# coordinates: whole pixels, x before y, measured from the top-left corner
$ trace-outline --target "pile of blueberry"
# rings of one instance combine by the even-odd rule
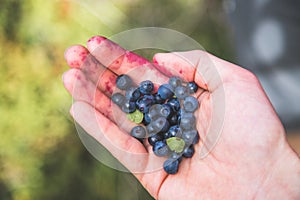
[[[118,92],[113,94],[111,98],[114,103],[120,107],[123,112],[127,113],[127,118],[137,124],[131,131],[131,135],[142,142],[147,138],[150,145],[152,145],[154,154],[161,157],[168,157],[168,158],[163,165],[164,170],[169,174],[173,174],[177,173],[179,165],[183,157],[190,158],[194,155],[194,144],[198,143],[199,139],[199,135],[196,126],[196,119],[193,113],[197,110],[199,106],[197,98],[189,95],[195,93],[198,89],[196,82],[189,82],[187,83],[177,77],[171,77],[168,84],[164,84],[159,87],[156,93],[154,93],[154,84],[149,80],[142,81],[139,86],[135,86],[132,80],[129,76],[124,74],[119,76],[116,81],[116,86],[121,90],[125,91],[125,93]]]

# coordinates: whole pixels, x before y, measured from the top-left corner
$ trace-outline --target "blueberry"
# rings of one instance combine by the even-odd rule
[[[140,90],[139,92],[138,88],[134,87],[131,87],[127,89],[125,95],[126,99],[130,100],[131,101],[136,101],[141,95]]]
[[[116,105],[121,106],[122,106],[125,101],[125,96],[123,94],[119,93],[114,93],[111,97],[111,99]]]
[[[143,124],[146,125],[150,124],[151,120],[150,115],[149,117],[149,113],[145,113],[144,116],[143,120]]]
[[[192,82],[188,82],[187,84],[188,90],[189,88],[190,93],[196,93],[198,89],[198,85],[193,81]]]
[[[125,100],[125,101],[121,107],[122,111],[126,113],[131,113],[135,111],[136,109],[136,107],[135,102],[133,102],[129,100]]]
[[[180,137],[182,136],[182,132],[181,128],[177,125],[173,125],[175,126],[171,126],[168,131],[167,134],[167,138],[164,139],[166,139],[172,137]]]
[[[198,134],[197,130],[191,130],[187,131],[184,131],[182,134],[182,138],[185,142],[187,144],[193,144],[194,141]]]
[[[178,160],[179,162],[180,163],[182,159],[182,153],[179,153],[173,152],[169,155],[169,159],[170,158],[174,160]]]
[[[180,125],[180,127],[184,130],[190,130],[194,128],[195,126],[196,120],[195,116],[191,113],[185,113],[185,114],[181,116]]]
[[[163,140],[163,136],[160,134],[155,134],[153,135],[149,137],[148,136],[148,140],[149,144],[153,146],[157,141],[162,141]]]
[[[199,142],[200,138],[198,131],[194,138],[192,142],[192,144],[197,144]]]
[[[155,103],[158,104],[163,104],[165,102],[165,98],[164,100],[157,92],[156,94],[154,94]]]
[[[166,156],[168,155],[170,151],[167,145],[164,141],[156,141],[158,142],[154,143],[153,147],[153,151],[155,155],[161,157]]]
[[[123,74],[123,75],[118,76],[116,80],[116,85],[119,89],[124,90],[125,90],[132,86],[132,82],[131,78],[127,75]]]
[[[154,122],[151,121],[146,127],[147,131],[149,136],[152,136],[158,133],[160,130],[157,126],[154,126]]]
[[[179,166],[179,162],[176,158],[175,160],[171,158],[169,158],[164,162],[163,167],[166,172],[166,173],[171,174],[176,174],[178,171]]]
[[[132,129],[130,133],[130,135],[137,139],[142,139],[146,137],[146,131],[144,127],[142,126],[136,126],[133,128]]]
[[[171,116],[173,113],[172,107],[168,104],[163,104],[159,112],[161,116],[167,118],[171,117]]]
[[[166,132],[169,128],[169,123],[166,118],[162,117],[160,117],[155,120],[150,122],[151,123],[146,126],[146,127],[149,135],[151,136],[155,134],[160,133]]]
[[[154,87],[153,83],[149,80],[145,80],[147,81],[142,81],[139,86],[139,89],[142,94],[151,94],[152,90],[153,92]]]
[[[178,115],[177,120],[178,121],[177,124],[180,124],[181,122],[181,118],[183,110],[181,109],[180,109],[177,114]]]
[[[173,126],[171,125],[175,125],[181,122],[178,121],[178,114],[174,113],[171,115],[171,118],[170,116],[168,120],[170,125]]]
[[[155,104],[151,106],[149,110],[149,113],[148,114],[151,120],[154,120],[161,116],[160,113],[161,108],[162,110],[162,105],[160,104]]]
[[[175,96],[179,99],[183,99],[187,97],[190,93],[189,94],[188,88],[187,88],[183,86],[179,86],[175,88]]]
[[[182,156],[187,158],[191,158],[193,156],[194,152],[195,152],[194,147],[195,146],[191,145],[187,147],[183,150]]]
[[[160,117],[158,118],[150,124],[153,124],[155,130],[158,130],[159,134],[160,133],[166,132],[169,128],[169,123],[167,119],[163,117]]]
[[[178,77],[171,77],[169,80],[169,84],[171,85],[172,89],[176,89],[175,88],[182,85],[182,80]]]
[[[143,113],[148,113],[150,108],[154,103],[154,97],[151,95],[145,95],[141,97],[136,101],[136,105],[139,110]]]
[[[181,109],[177,112],[179,113],[177,114],[182,116],[187,113],[185,110]]]
[[[162,135],[163,139],[167,139],[170,138],[168,130],[166,133],[165,131]]]
[[[178,112],[180,109],[180,103],[178,99],[176,98],[172,98],[168,100],[167,103],[168,104],[170,105],[175,112]]]
[[[171,98],[174,94],[172,91],[172,87],[168,84],[164,84],[162,85],[158,88],[158,92],[157,92],[160,96],[162,99],[167,99]]]
[[[195,112],[196,108],[197,110],[199,106],[198,104],[198,100],[195,97],[191,96],[189,96],[185,98],[183,104],[184,110],[187,112]]]

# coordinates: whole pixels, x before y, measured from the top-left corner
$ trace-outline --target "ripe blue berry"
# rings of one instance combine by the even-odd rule
[[[133,127],[130,133],[131,135],[132,136],[137,139],[142,139],[146,137],[146,131],[144,127],[140,126],[136,126],[134,127]]]
[[[149,80],[145,80],[147,81],[142,81],[139,86],[139,89],[142,94],[151,94],[152,90],[153,92],[154,87],[153,83]]]
[[[151,120],[150,115],[149,117],[149,113],[145,113],[144,115],[143,122],[143,123],[146,127],[146,125],[150,124]]]
[[[152,120],[146,127],[148,134],[150,137],[156,134],[160,131],[159,127],[155,126],[154,127],[154,123]]]
[[[187,88],[183,86],[179,86],[175,88],[175,96],[179,99],[183,99],[187,97],[190,93],[189,94],[188,88]]]
[[[149,137],[148,136],[148,140],[149,144],[153,146],[157,141],[162,141],[163,140],[163,136],[160,134],[155,134],[153,135]]]
[[[169,158],[164,162],[163,167],[166,172],[166,173],[171,174],[176,174],[178,171],[179,165],[179,161],[177,159],[175,160],[171,158]]]
[[[187,84],[188,90],[189,88],[190,93],[196,93],[198,89],[198,85],[193,81],[192,82],[188,82]]]
[[[168,100],[167,103],[168,104],[170,105],[175,112],[178,112],[180,109],[180,103],[178,99],[176,98],[172,98]]]
[[[139,92],[138,88],[134,87],[131,87],[127,89],[125,95],[126,99],[130,100],[131,101],[136,101],[141,95],[140,90]]]
[[[171,126],[168,131],[168,132],[165,133],[164,136],[165,139],[172,137],[180,137],[182,136],[182,132],[181,128],[177,125],[173,125],[175,126]]]
[[[174,160],[178,160],[179,162],[180,163],[182,159],[182,153],[180,153],[172,152],[169,157],[170,158]]]
[[[198,109],[198,101],[195,97],[191,96],[189,96],[185,98],[183,104],[184,110],[187,112],[195,112],[196,109]]]
[[[116,80],[116,85],[119,89],[124,90],[125,90],[132,86],[132,82],[131,78],[127,75],[123,74],[123,75],[118,76]]]
[[[178,77],[171,77],[169,80],[169,84],[170,84],[173,90],[177,87],[182,85],[182,80]]]
[[[196,138],[198,134],[197,130],[190,130],[188,131],[184,131],[182,135],[182,139],[184,140],[186,144],[193,144],[194,139],[195,141],[195,136]]]
[[[150,124],[154,123],[153,124],[153,126],[155,127],[155,131],[157,129],[159,133],[166,132],[169,128],[169,123],[167,119],[163,117],[160,117],[158,118]]]
[[[129,100],[125,100],[125,101],[121,107],[122,111],[126,113],[131,113],[135,111],[136,109],[136,107],[135,102],[133,102]]]
[[[160,104],[155,104],[151,106],[149,110],[148,114],[151,120],[154,120],[161,116],[160,113],[161,108],[162,110],[162,105]]]
[[[178,118],[178,114],[174,113],[171,115],[171,118],[170,116],[168,120],[171,126],[178,124],[179,124]]]
[[[166,156],[168,155],[170,151],[167,145],[164,141],[157,141],[153,146],[153,150],[154,154],[160,157]]]
[[[154,103],[154,97],[151,95],[145,95],[141,97],[136,101],[136,105],[139,110],[143,113],[148,113],[150,108]]]
[[[160,96],[162,99],[167,99],[171,98],[174,94],[172,91],[172,87],[168,84],[164,84],[162,85],[158,88],[158,92],[157,92]]]
[[[120,93],[113,94],[111,98],[114,103],[120,107],[125,112],[131,114],[127,114],[128,119],[138,124],[142,123],[146,126],[146,130],[143,126],[136,126],[131,130],[130,135],[142,142],[144,138],[148,135],[148,143],[153,146],[154,154],[158,156],[168,156],[168,158],[163,165],[164,170],[169,174],[174,174],[178,172],[179,164],[183,157],[191,158],[195,151],[193,145],[199,142],[200,137],[196,128],[196,119],[193,114],[199,106],[197,99],[188,95],[197,92],[198,87],[195,82],[184,83],[179,77],[171,77],[169,80],[169,84],[164,84],[159,87],[157,93],[153,94],[154,86],[150,80],[143,81],[140,83],[138,88],[133,86],[133,82],[129,76],[125,75],[122,75],[117,78],[116,84],[119,89],[126,90],[125,96]],[[181,103],[183,107],[181,110]]]
[[[180,124],[181,122],[181,117],[183,114],[183,109],[180,109],[177,114],[178,116],[178,123],[176,124]]]
[[[195,152],[194,147],[195,146],[191,145],[187,147],[183,150],[182,156],[187,158],[191,158],[193,156],[194,152]]]
[[[154,94],[155,103],[157,104],[161,104],[165,102],[165,98],[164,100],[157,92],[156,94]]]
[[[195,126],[196,121],[195,116],[191,113],[185,113],[185,114],[181,116],[180,127],[184,130],[190,130],[194,128]]]
[[[125,96],[123,94],[119,93],[114,93],[111,97],[111,99],[116,105],[121,106],[122,106],[125,101]]]
[[[172,113],[173,114],[172,110],[173,111],[171,106],[167,104],[163,104],[159,112],[161,116],[167,118],[171,117]]]
[[[194,138],[192,142],[192,144],[197,144],[199,142],[200,138],[198,131]]]

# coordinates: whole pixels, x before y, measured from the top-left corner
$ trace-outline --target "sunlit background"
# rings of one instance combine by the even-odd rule
[[[132,175],[114,170],[100,163],[89,154],[82,144],[75,129],[74,124],[68,113],[72,100],[70,96],[63,87],[61,78],[64,71],[68,69],[63,57],[64,52],[67,47],[74,44],[84,44],[90,36],[99,35],[109,36],[132,28],[154,26],[170,28],[186,34],[196,40],[208,51],[222,58],[248,66],[248,62],[244,62],[236,42],[241,38],[237,36],[239,26],[233,13],[238,5],[235,1],[203,0],[98,0],[55,0],[51,1],[37,0],[0,0],[0,145],[0,200],[65,199],[152,199],[149,195],[138,183]],[[298,121],[287,119],[285,125],[292,133],[288,134],[290,143],[300,152],[299,134],[295,125]],[[268,82],[260,71],[256,71],[263,81]],[[249,68],[255,71],[255,67],[249,63]],[[276,96],[276,90],[271,90],[272,94]],[[265,66],[260,62],[256,62],[260,65]],[[258,37],[258,42],[262,39]],[[299,81],[296,86],[300,86]]]

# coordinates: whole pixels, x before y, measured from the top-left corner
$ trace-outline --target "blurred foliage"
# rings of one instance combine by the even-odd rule
[[[175,29],[188,35],[200,42],[207,50],[227,59],[231,57],[230,47],[226,39],[226,27],[221,10],[221,5],[219,1],[188,0],[168,0],[164,1],[154,0],[125,0],[79,1],[55,0],[51,1],[35,0],[22,1],[16,0],[0,0],[0,131],[1,135],[0,144],[0,200],[59,199],[127,199],[151,199],[148,193],[144,191],[132,175],[119,172],[109,168],[95,160],[85,149],[81,143],[68,112],[72,100],[63,87],[60,77],[67,68],[63,55],[65,48],[73,44],[85,42],[90,36],[98,34],[108,36],[131,28],[147,26],[158,26]]]
[[[201,44],[204,49],[222,58],[232,59],[233,55],[232,47],[229,39],[230,35],[226,18],[222,10],[222,1],[212,0],[165,0],[163,4],[160,0],[142,0],[128,5],[127,18],[123,20],[126,27],[134,28],[147,26],[154,27],[164,27],[179,31],[189,36]]]

